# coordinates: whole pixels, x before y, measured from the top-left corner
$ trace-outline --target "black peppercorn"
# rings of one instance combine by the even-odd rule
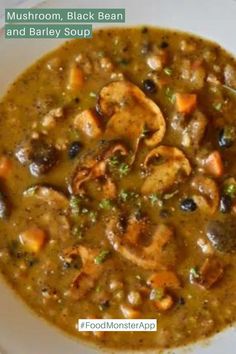
[[[187,199],[182,200],[180,204],[180,207],[182,211],[188,212],[192,212],[196,210],[197,208],[197,206],[193,199],[189,198],[185,198]]]
[[[71,143],[68,150],[68,154],[70,159],[74,159],[80,151],[82,146],[82,145],[79,141],[75,141]]]

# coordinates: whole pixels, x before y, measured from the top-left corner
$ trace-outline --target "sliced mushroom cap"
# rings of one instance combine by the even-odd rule
[[[107,237],[113,248],[125,258],[136,265],[145,269],[152,270],[161,269],[165,269],[174,264],[176,260],[176,251],[175,246],[172,241],[173,235],[173,230],[169,227],[163,224],[158,225],[152,236],[151,243],[147,246],[142,246],[138,240],[142,233],[143,224],[140,229],[140,224],[134,229],[134,221],[132,224],[132,228],[129,227],[122,232],[122,228],[119,221],[118,217],[113,217],[108,223],[106,230]]]
[[[145,143],[149,146],[155,146],[160,143],[164,136],[166,128],[165,120],[159,108],[151,99],[147,98],[143,92],[135,85],[127,81],[116,81],[105,86],[100,92],[99,105],[101,113],[109,118],[106,129],[105,134],[108,139],[125,139],[131,146],[135,153],[145,128],[152,134],[150,138],[145,139]]]
[[[213,214],[217,211],[219,203],[219,193],[217,185],[215,181],[214,180],[203,175],[200,175],[195,177],[192,181],[192,185],[193,189],[199,194],[194,195],[193,198],[195,202],[198,206],[200,210],[209,214]]]
[[[222,278],[224,270],[222,262],[218,259],[214,257],[210,257],[212,258],[207,258],[202,265],[199,271],[199,275],[195,280],[194,278],[194,282],[205,289],[208,289],[212,287],[217,282]]]
[[[180,181],[183,175],[189,176],[191,172],[191,168],[190,164],[188,160],[185,156],[182,151],[174,147],[164,146],[159,146],[149,152],[144,161],[144,166],[146,169],[150,168],[150,173],[146,178],[142,186],[141,190],[142,194],[147,194],[156,193],[161,194],[171,188],[172,186]],[[149,167],[153,158],[160,158],[165,159],[163,163]]]
[[[69,290],[67,295],[71,296],[74,300],[78,300],[82,298],[94,287],[96,282],[102,273],[104,268],[102,264],[95,264],[94,259],[98,255],[98,251],[81,245],[74,247],[65,250],[63,257],[65,258],[72,257],[80,257],[82,264],[81,269],[72,282]]]
[[[67,198],[62,193],[57,191],[51,187],[37,185],[30,188],[24,192],[24,196],[23,203],[26,203],[29,210],[32,210],[32,215],[36,216],[28,221],[33,223],[46,230],[49,235],[50,239],[60,240],[64,240],[70,237],[70,224],[67,215],[68,210],[69,206],[69,202]]]
[[[208,122],[207,118],[206,117],[203,113],[198,110],[195,110],[188,124],[184,130],[183,132],[182,139],[182,145],[186,147],[191,147],[198,148],[204,136]]]
[[[15,155],[21,164],[29,166],[29,169],[32,175],[37,177],[46,173],[57,163],[58,159],[58,152],[56,148],[52,145],[47,143],[41,139],[33,139],[29,141],[24,142],[17,150]]]
[[[115,143],[109,147],[106,145],[104,149],[98,153],[93,154],[87,156],[80,161],[78,165],[72,178],[71,187],[73,194],[78,194],[83,192],[82,185],[87,181],[97,178],[102,177],[106,177],[106,170],[107,164],[111,156],[116,153],[120,153],[122,155],[126,155],[129,153],[123,145],[118,143]]]
[[[206,229],[206,233],[209,240],[216,250],[227,253],[232,253],[236,252],[236,222],[235,220],[231,218],[227,218],[227,219],[223,221],[217,220],[210,220],[207,224]]]

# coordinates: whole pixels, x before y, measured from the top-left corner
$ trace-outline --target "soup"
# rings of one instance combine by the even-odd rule
[[[211,336],[234,322],[236,317],[236,223],[235,219],[236,211],[236,129],[235,122],[236,100],[236,61],[218,45],[185,33],[143,27],[138,28],[98,30],[92,39],[70,41],[41,59],[23,73],[12,85],[0,103],[0,171],[1,183],[0,206],[0,268],[5,277],[14,289],[36,313],[73,335],[114,349],[140,349],[177,347]],[[97,319],[122,318],[158,319],[158,328],[156,332],[113,332],[78,332],[77,325],[79,318]]]

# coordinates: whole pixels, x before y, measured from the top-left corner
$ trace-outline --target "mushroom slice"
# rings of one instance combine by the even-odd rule
[[[71,189],[74,194],[78,194],[83,191],[82,184],[87,181],[104,176],[106,179],[106,170],[107,164],[111,156],[119,152],[122,155],[127,155],[128,153],[125,147],[121,144],[118,143],[108,148],[97,156],[87,156],[82,163],[80,162],[72,178],[72,182]],[[111,187],[111,182],[110,185]]]
[[[54,167],[58,160],[58,150],[52,145],[45,142],[42,137],[38,139],[32,139],[28,141],[23,142],[17,149],[15,154],[19,162],[23,165],[27,165],[30,171],[33,176],[38,177],[47,173]]]
[[[195,110],[187,126],[184,130],[182,134],[182,145],[186,147],[191,147],[198,148],[204,136],[208,122],[207,118],[206,117],[203,113],[197,110]]]
[[[88,109],[81,112],[77,115],[76,116],[74,120],[74,127],[86,137],[90,139],[95,139],[99,137],[102,133],[98,119],[93,111],[89,109]]]
[[[84,297],[94,287],[96,282],[101,275],[103,271],[103,264],[97,264],[93,261],[98,254],[98,251],[78,244],[78,246],[66,249],[63,256],[65,259],[77,257],[80,257],[82,264],[81,269],[72,282],[69,290],[67,293],[67,295],[71,296],[73,299],[78,300]]]
[[[151,136],[145,139],[146,146],[156,146],[163,139],[166,128],[166,124],[163,116],[158,106],[150,99],[146,97],[142,90],[132,83],[123,80],[110,83],[103,88],[100,93],[99,106],[101,113],[109,118],[106,129],[105,134],[108,139],[125,139],[131,146],[134,152],[136,152],[138,147],[139,142],[142,137],[144,129],[147,129]]]
[[[198,277],[193,281],[197,284],[205,289],[209,289],[210,288],[217,282],[222,278],[224,269],[222,263],[219,259],[215,258],[211,257],[213,258],[207,258],[204,262],[199,271],[199,277]]]
[[[67,211],[69,206],[69,202],[67,198],[60,192],[51,187],[36,185],[26,190],[23,195],[24,196],[23,203],[27,203],[27,208],[33,212],[31,214],[36,216],[34,218],[30,217],[29,222],[33,222],[40,227],[46,230],[49,235],[51,239],[62,240],[68,239],[70,236],[70,224],[67,215]]]
[[[165,161],[158,165],[151,166],[150,173],[146,178],[142,186],[141,190],[142,194],[147,194],[156,193],[161,194],[171,188],[172,186],[180,181],[183,175],[189,176],[191,172],[191,168],[190,164],[188,160],[181,150],[174,147],[164,146],[159,146],[148,153],[144,161],[144,168],[148,169],[152,159],[157,158],[161,158]]]
[[[197,191],[199,194],[194,195],[193,198],[195,202],[198,206],[200,210],[209,214],[213,214],[217,211],[219,203],[219,193],[217,185],[214,180],[210,178],[203,175],[200,175],[195,177],[192,181],[192,185],[193,189]]]
[[[206,233],[208,238],[211,243],[212,246],[217,250],[221,252],[228,253],[235,253],[236,251],[236,221],[233,216],[232,218],[231,216],[226,219],[222,221],[216,219],[210,220],[208,222],[206,226]]]
[[[134,229],[134,221],[132,221],[132,228],[128,225],[127,229],[123,232],[118,218],[112,218],[108,223],[106,230],[107,237],[113,248],[125,258],[136,265],[145,269],[152,270],[161,269],[165,269],[173,263],[175,259],[175,250],[169,243],[173,237],[173,230],[169,227],[163,224],[158,225],[153,234],[151,242],[148,246],[141,246],[137,239],[140,238],[143,225],[139,225]],[[140,220],[135,222],[140,223]]]

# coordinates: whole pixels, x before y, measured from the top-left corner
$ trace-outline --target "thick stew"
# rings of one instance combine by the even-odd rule
[[[0,104],[0,269],[15,290],[37,313],[75,336],[109,347],[121,349],[169,348],[193,342],[218,332],[236,320],[236,65],[235,60],[219,46],[202,39],[183,33],[145,27],[139,28],[98,30],[92,39],[70,41],[41,59],[21,75],[9,89]],[[152,332],[77,332],[78,318],[129,318],[158,319],[158,331]]]

